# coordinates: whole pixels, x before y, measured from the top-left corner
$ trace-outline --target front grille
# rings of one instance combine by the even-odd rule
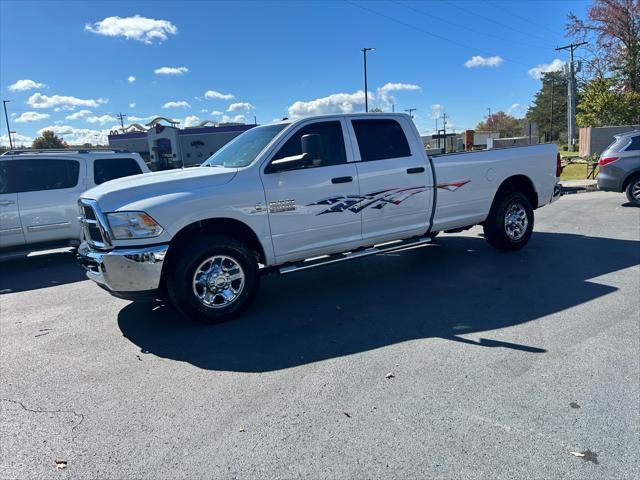
[[[83,229],[83,234],[84,238],[91,246],[102,249],[110,247],[110,242],[105,220],[96,202],[92,200],[84,199],[78,201],[80,213],[80,219]]]

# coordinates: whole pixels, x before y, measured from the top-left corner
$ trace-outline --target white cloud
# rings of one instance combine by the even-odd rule
[[[158,75],[183,75],[183,74],[188,72],[190,70],[186,67],[162,67],[157,69],[156,70],[155,68],[154,73]]]
[[[118,125],[114,125],[109,128],[100,130],[85,128],[77,128],[67,125],[52,125],[38,130],[38,135],[42,135],[45,130],[52,130],[57,135],[62,137],[69,144],[74,145],[88,143],[95,144],[96,140],[101,144],[107,144],[108,140],[107,136],[111,130],[115,130],[121,127]]]
[[[148,121],[159,116],[160,115],[152,115],[144,117],[133,116],[129,116],[127,117],[129,121],[133,122]]]
[[[378,89],[378,94],[381,100],[387,103],[395,103],[394,97],[390,95],[390,92],[399,91],[416,91],[422,88],[418,85],[414,84],[400,83],[387,83]]]
[[[17,133],[13,133],[11,136],[13,143],[13,147],[31,146],[33,139],[30,137]],[[9,138],[7,134],[0,136],[0,146],[9,147],[10,145]]]
[[[209,90],[204,94],[204,98],[209,99],[231,100],[235,98],[233,94],[227,93],[228,94],[223,94],[219,92],[211,90]]]
[[[243,115],[237,115],[233,117],[227,115],[223,115],[221,122],[224,123],[244,123],[245,121],[245,116]]]
[[[136,107],[136,103],[135,102],[131,102],[130,104],[129,102],[129,108],[134,108]]]
[[[43,83],[39,83],[29,79],[23,79],[17,81],[13,84],[7,88],[11,91],[23,91],[33,89],[39,89],[47,86]]]
[[[57,107],[52,110],[55,112],[67,111],[71,111],[75,110],[76,107],[75,106],[65,105],[61,107]]]
[[[54,121],[54,124],[59,125],[64,123],[63,120],[58,120]]]
[[[541,78],[543,73],[553,72],[562,70],[565,62],[559,59],[554,59],[551,63],[545,64],[540,64],[528,70],[528,73],[532,78],[539,79]]]
[[[18,123],[36,122],[44,119],[49,118],[50,115],[36,112],[24,112],[18,117],[14,120]]]
[[[136,77],[134,76],[129,76],[127,79],[129,83],[132,83],[136,81]]]
[[[485,57],[479,56],[474,56],[465,62],[464,66],[468,68],[483,67],[499,67],[504,61],[502,57],[498,56]]]
[[[91,115],[93,113],[89,110],[84,110],[84,109],[76,112],[65,117],[65,119],[70,120],[75,120],[87,117]]]
[[[51,96],[43,95],[39,93],[35,93],[27,100],[27,104],[34,108],[48,108],[60,106],[66,106],[70,107],[73,106],[96,107],[100,104],[107,103],[108,100],[100,98],[96,100],[94,99],[81,99],[71,96],[65,96],[55,95]]]
[[[435,119],[441,117],[441,116],[444,111],[444,106],[440,104],[434,104],[432,105],[431,106],[431,113],[430,117],[431,119]]]
[[[191,127],[196,125],[201,122],[200,121],[199,117],[195,115],[192,115],[185,117],[182,123],[184,127]]]
[[[215,116],[219,116],[224,115],[224,112],[218,111],[219,110],[214,110],[212,111],[211,111],[210,115]]]
[[[151,44],[155,41],[160,43],[168,39],[168,35],[174,35],[178,32],[177,27],[167,20],[161,20],[143,17],[139,15],[131,17],[122,17],[114,16],[105,18],[101,21],[85,25],[85,30],[94,33],[106,36],[115,37],[120,36],[142,42],[146,44]]]
[[[162,108],[177,108],[181,107],[188,108],[192,106],[187,102],[185,101],[169,101],[162,106]]]
[[[518,103],[513,103],[507,110],[507,114],[513,115],[517,117],[519,116],[523,116],[525,111],[526,107]]]
[[[254,109],[255,107],[251,104],[247,102],[237,102],[239,103],[234,103],[230,104],[227,110],[229,112],[238,111],[238,110],[242,111],[246,111]]]
[[[110,115],[106,114],[105,115],[99,116],[95,116],[87,117],[86,120],[89,123],[95,124],[96,123],[102,125],[107,123],[116,121],[116,118]]]
[[[354,93],[339,93],[309,101],[297,101],[288,107],[288,116],[291,118],[296,118],[314,115],[342,113],[351,113],[357,110],[364,110],[364,102],[365,96],[363,91],[358,91]],[[369,102],[374,100],[373,94],[369,91]]]

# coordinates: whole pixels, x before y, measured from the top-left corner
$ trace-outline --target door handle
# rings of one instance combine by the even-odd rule
[[[0,201],[0,206],[6,206],[10,205],[15,204],[15,202],[11,200],[4,200]]]
[[[413,174],[422,173],[426,170],[425,169],[424,167],[415,167],[413,168],[408,168],[407,170],[407,174]]]
[[[351,176],[346,176],[344,177],[336,177],[331,179],[332,184],[348,183],[353,181],[353,177]]]

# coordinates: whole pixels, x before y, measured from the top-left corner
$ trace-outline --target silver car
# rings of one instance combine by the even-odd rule
[[[601,155],[598,163],[599,167],[598,180],[598,188],[603,191],[626,192],[627,198],[633,205],[640,206],[640,129],[613,136],[615,140]]]

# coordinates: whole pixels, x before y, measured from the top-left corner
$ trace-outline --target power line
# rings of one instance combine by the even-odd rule
[[[548,47],[528,43],[513,39],[506,39],[488,32],[478,30],[468,26],[453,22],[433,14],[425,12],[409,5],[402,3],[397,0],[390,0],[390,1],[424,16],[428,18],[432,18],[439,21],[482,35],[486,36],[505,42],[511,42],[533,48],[548,50]]]
[[[542,37],[538,36],[534,34],[524,32],[514,28],[509,25],[499,22],[490,17],[485,16],[471,10],[466,9],[459,6],[447,0],[446,3],[455,8],[464,12],[469,13],[473,15],[483,19],[487,21],[508,29],[528,37],[535,37],[540,40],[547,42],[548,40]]]
[[[486,55],[493,55],[493,53],[491,52],[467,45],[457,41],[434,33],[390,16],[372,9],[368,7],[354,3],[352,0],[344,0],[346,3],[384,18],[427,35],[459,46],[469,50],[473,50]],[[501,57],[506,61],[520,65],[529,68],[529,66],[521,62],[504,57]]]
[[[527,22],[539,28],[542,28],[555,35],[564,38],[564,36],[542,24],[534,21],[526,17],[517,14],[502,6],[494,2],[486,2],[514,17]]]

